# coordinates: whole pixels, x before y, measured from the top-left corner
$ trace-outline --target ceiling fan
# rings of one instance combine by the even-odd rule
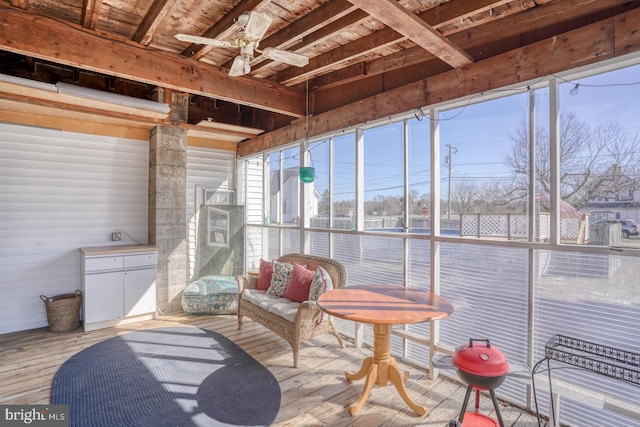
[[[254,52],[258,52],[267,58],[276,61],[299,67],[303,67],[307,65],[309,61],[308,57],[294,52],[268,47],[263,50],[258,50],[258,44],[266,32],[273,19],[264,13],[253,11],[242,13],[237,20],[237,27],[234,38],[232,42],[210,38],[195,36],[184,34],[176,34],[175,37],[181,41],[207,45],[218,47],[234,48],[236,47],[240,48],[240,54],[235,57],[229,72],[229,76],[239,76],[247,74],[251,71],[250,62],[254,56]]]

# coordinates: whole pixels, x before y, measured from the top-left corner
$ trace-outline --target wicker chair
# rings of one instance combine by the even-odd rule
[[[255,289],[257,284],[257,277],[237,276],[239,288],[238,319],[238,330],[242,327],[243,317],[247,317],[269,329],[284,339],[291,345],[293,352],[293,366],[298,368],[298,358],[300,343],[315,336],[327,333],[334,333],[341,347],[344,348],[344,344],[336,329],[330,316],[322,312],[315,301],[307,301],[300,303],[293,323],[278,315],[271,313],[260,307],[242,298],[243,289]],[[332,280],[334,288],[343,287],[347,282],[347,271],[341,263],[333,259],[303,254],[285,254],[276,260],[282,262],[292,262],[305,265],[311,270],[315,270],[318,266],[322,266],[327,272]]]

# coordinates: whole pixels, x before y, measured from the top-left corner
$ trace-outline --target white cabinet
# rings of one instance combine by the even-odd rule
[[[154,318],[156,313],[157,250],[152,246],[132,246],[89,248],[81,248],[82,257],[83,297],[83,312],[84,330],[88,331],[130,322]]]

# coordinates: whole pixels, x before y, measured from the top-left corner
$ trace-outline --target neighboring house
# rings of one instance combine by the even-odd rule
[[[601,176],[603,183],[597,197],[590,201],[585,205],[584,210],[590,212],[592,222],[608,219],[632,219],[638,221],[640,220],[640,188],[637,181],[622,172],[619,165],[614,165]]]
[[[299,176],[299,167],[283,169],[283,176],[281,181],[280,176],[280,170],[271,171],[270,176],[270,221],[276,223],[297,223],[299,219],[300,190],[303,188]],[[308,214],[311,218],[318,215],[318,200],[320,195],[314,184],[312,184],[313,192],[310,203]],[[278,211],[280,206],[282,206],[282,212]],[[282,181],[282,189],[279,187]]]

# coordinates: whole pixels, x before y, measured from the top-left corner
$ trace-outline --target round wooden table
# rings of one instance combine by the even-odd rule
[[[373,385],[386,386],[392,383],[408,406],[421,416],[426,413],[426,407],[418,405],[409,398],[404,383],[409,376],[408,372],[400,373],[395,358],[390,355],[390,338],[393,325],[417,323],[445,318],[453,312],[453,306],[444,298],[427,291],[391,285],[360,285],[334,289],[322,294],[317,301],[319,307],[328,314],[339,318],[372,324],[374,335],[374,356],[365,358],[359,371],[355,373],[345,372],[345,377],[349,380],[357,380],[366,377],[364,387],[356,403],[349,407],[350,414],[354,415],[359,411],[371,392]]]

